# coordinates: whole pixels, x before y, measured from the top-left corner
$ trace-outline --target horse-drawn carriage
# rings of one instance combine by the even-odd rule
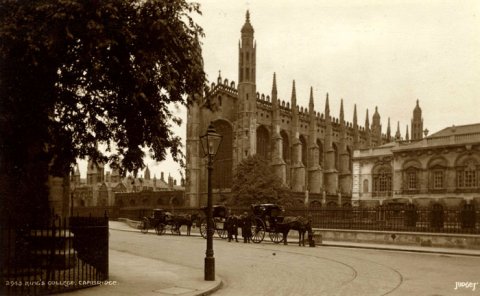
[[[252,224],[252,241],[255,243],[259,243],[263,241],[266,232],[267,232],[272,242],[277,243],[282,242],[283,238],[282,233],[278,230],[277,224],[283,222],[284,216],[284,210],[281,206],[274,204],[269,203],[267,204],[257,204],[251,205],[252,215],[253,213]]]
[[[217,232],[218,236],[223,239],[226,239],[228,234],[226,227],[226,221],[229,215],[229,211],[227,207],[223,205],[212,205],[212,215],[213,221],[212,223],[214,231]],[[201,219],[200,224],[200,233],[203,238],[207,238],[207,212],[208,208],[203,206],[202,210],[206,216]]]
[[[157,235],[161,235],[165,233],[167,228],[170,228],[171,234],[180,234],[178,224],[171,213],[163,209],[153,209],[151,216],[144,217],[141,223],[140,228],[142,233],[147,233],[149,229],[155,229]]]

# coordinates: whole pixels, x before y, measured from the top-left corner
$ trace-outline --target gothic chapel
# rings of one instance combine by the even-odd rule
[[[205,133],[210,122],[221,135],[223,139],[215,160],[212,181],[215,203],[229,196],[234,170],[237,164],[250,155],[258,154],[268,160],[276,173],[291,190],[301,196],[308,190],[311,200],[341,200],[348,203],[351,198],[352,184],[352,150],[378,146],[391,141],[389,125],[385,135],[381,131],[380,116],[376,107],[370,126],[367,109],[365,127],[358,126],[356,104],[352,122],[345,121],[342,100],[338,118],[334,117],[329,107],[329,97],[327,92],[324,104],[324,113],[319,112],[320,101],[313,97],[313,89],[311,88],[308,108],[297,105],[295,81],[293,81],[290,101],[280,100],[278,96],[275,73],[273,73],[272,89],[270,95],[259,94],[256,87],[256,54],[257,48],[253,29],[248,10],[239,43],[238,68],[238,83],[224,79],[219,75],[217,83],[212,83],[204,97],[195,97],[188,111],[187,126],[187,135],[186,200],[194,207],[206,203],[207,193],[207,171],[199,137]],[[216,106],[212,111],[204,107],[208,98]],[[411,134],[416,135],[416,131]]]

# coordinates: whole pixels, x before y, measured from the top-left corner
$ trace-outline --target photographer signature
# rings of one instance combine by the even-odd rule
[[[472,289],[472,291],[475,291],[478,284],[478,282],[455,282],[455,286],[454,290],[457,290],[462,288],[467,289]]]

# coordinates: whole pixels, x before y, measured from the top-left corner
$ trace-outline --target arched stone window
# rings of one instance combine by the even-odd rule
[[[364,179],[363,182],[363,193],[368,193],[369,191],[369,184],[368,179]]]
[[[319,159],[319,165],[323,167],[324,159],[323,144],[318,138],[317,140],[317,144],[319,148],[319,156],[318,161]]]
[[[422,167],[421,163],[417,160],[413,160],[406,161],[403,166],[403,189],[404,193],[409,194],[415,194],[419,193],[421,188],[420,183],[421,178]]]
[[[287,134],[283,129],[280,133],[280,134],[282,138],[282,155],[283,159],[287,164],[290,163],[290,148],[289,139]]]
[[[301,160],[305,167],[307,167],[307,142],[304,136],[302,135],[300,135],[299,139],[301,143]]]
[[[428,166],[429,178],[428,182],[429,186],[429,191],[434,192],[442,191],[441,192],[445,191],[446,187],[446,177],[447,161],[442,157],[440,158],[435,158],[429,161]]]
[[[256,137],[257,135],[257,154],[267,160],[271,159],[270,158],[270,139],[269,132],[265,126],[261,125],[257,128]]]
[[[213,124],[216,131],[223,136],[219,149],[215,158],[212,179],[212,188],[231,188],[232,181],[233,151],[233,142],[232,129],[231,124],[224,120],[216,120]]]
[[[372,196],[377,197],[383,197],[392,196],[392,167],[389,165],[382,165],[376,166],[373,170],[373,189]]]

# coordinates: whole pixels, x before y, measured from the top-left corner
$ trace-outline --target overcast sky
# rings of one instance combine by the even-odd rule
[[[329,92],[331,114],[338,118],[340,107],[340,99],[343,98],[346,120],[352,122],[354,104],[356,104],[359,124],[364,126],[366,109],[369,109],[370,120],[377,105],[385,134],[389,116],[393,135],[399,120],[402,136],[405,136],[406,125],[410,125],[413,109],[418,98],[423,113],[424,127],[432,133],[448,126],[478,123],[480,106],[480,1],[322,1],[318,0],[286,1],[279,0],[225,1],[202,0],[200,5],[203,15],[195,19],[204,28],[203,53],[206,73],[210,82],[216,81],[220,69],[223,79],[238,81],[238,44],[240,37],[240,30],[245,21],[245,11],[249,10],[257,44],[257,91],[271,96],[272,76],[276,72],[279,98],[290,101],[292,80],[296,81],[297,101],[300,106],[307,107],[310,87],[314,89],[315,109],[323,113],[325,105],[325,94]],[[158,178],[161,170],[179,179],[178,166],[169,161],[159,164],[149,160],[149,167]],[[178,130],[179,135],[185,136],[185,125]]]

